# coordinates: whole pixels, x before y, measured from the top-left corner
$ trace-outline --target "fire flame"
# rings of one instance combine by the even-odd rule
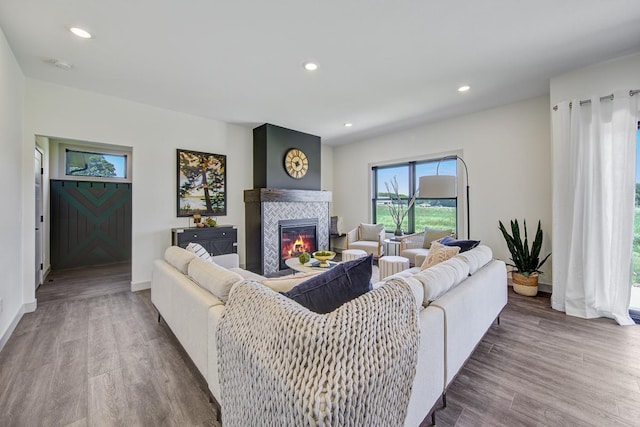
[[[302,254],[304,252],[309,252],[313,250],[311,247],[312,242],[306,242],[300,234],[298,236],[291,246],[288,248],[283,248],[283,253],[287,255],[288,258]]]

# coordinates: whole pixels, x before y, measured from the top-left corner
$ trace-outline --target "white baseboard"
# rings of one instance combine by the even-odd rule
[[[28,313],[35,312],[35,311],[37,308],[37,301],[35,298],[33,301],[26,303],[23,305],[24,309],[24,313]]]
[[[32,302],[21,305],[13,319],[9,325],[6,330],[0,337],[0,350],[1,352],[12,334],[25,313],[31,312],[35,311],[36,305],[37,305],[35,300]]]
[[[135,292],[143,290],[150,289],[150,281],[143,281],[141,282],[131,282],[131,292]]]

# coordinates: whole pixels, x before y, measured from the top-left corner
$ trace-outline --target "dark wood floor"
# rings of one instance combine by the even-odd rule
[[[148,291],[129,293],[130,276],[126,266],[115,266],[111,275],[108,268],[94,271],[76,270],[56,274],[37,292],[38,310],[25,315],[0,355],[0,426],[192,426],[217,425],[214,408],[208,401],[206,384],[166,326],[157,322]],[[450,387],[447,396],[447,408],[437,410],[437,426],[640,426],[640,326],[622,327],[607,319],[587,320],[572,318],[549,309],[549,297],[525,298],[510,292],[509,303],[501,317],[501,326],[494,325]]]

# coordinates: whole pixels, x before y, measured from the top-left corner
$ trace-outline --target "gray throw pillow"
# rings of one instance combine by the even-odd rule
[[[378,241],[378,237],[380,233],[384,228],[384,224],[368,224],[360,223],[360,240],[369,241]]]
[[[423,248],[430,249],[431,246],[431,242],[442,238],[450,235],[454,232],[450,229],[436,229],[428,227],[425,227],[424,237]]]

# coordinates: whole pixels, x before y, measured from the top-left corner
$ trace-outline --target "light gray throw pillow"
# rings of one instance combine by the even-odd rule
[[[431,242],[442,238],[450,235],[454,232],[450,229],[438,229],[427,227],[425,227],[423,247],[425,249],[430,249],[431,246]]]
[[[384,224],[368,224],[360,223],[360,240],[371,241],[378,241],[378,237],[380,233],[384,228]]]

